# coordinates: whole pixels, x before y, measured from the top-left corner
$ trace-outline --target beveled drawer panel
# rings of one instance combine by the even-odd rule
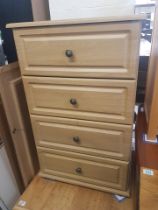
[[[25,75],[36,75],[55,76],[78,77],[123,78],[136,78],[136,69],[138,65],[139,37],[138,35],[140,31],[140,24],[135,22],[127,23],[107,23],[82,26],[58,28],[54,27],[45,28],[27,29],[14,32],[16,41],[17,50],[22,72]]]
[[[38,116],[32,115],[31,117],[34,134],[37,146],[40,146],[49,148],[60,149],[67,151],[71,151],[104,157],[108,157],[112,158],[125,160],[129,161],[130,156],[131,140],[131,126],[107,123],[103,123],[91,122],[87,121],[66,119],[62,118]]]
[[[136,82],[133,80],[109,80],[101,79],[97,80],[93,79],[74,79],[62,78],[28,77],[23,77],[24,85],[30,112],[32,114],[37,114],[57,116],[73,118],[109,122],[122,123],[126,124],[131,124],[133,119],[133,113],[135,98],[135,90]]]
[[[109,159],[101,159],[91,156],[90,156],[57,150],[46,149],[44,148],[38,147],[38,152],[40,163],[40,169],[41,173],[50,175],[55,176],[57,180],[61,177],[76,180],[83,182],[106,187],[110,187],[122,190],[126,190],[128,178],[128,163],[126,162]]]

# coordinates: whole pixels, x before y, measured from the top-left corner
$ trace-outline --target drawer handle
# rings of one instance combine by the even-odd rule
[[[77,137],[73,137],[73,141],[76,143],[80,143],[80,138],[76,136]]]
[[[12,131],[13,134],[15,134],[17,130],[15,127]]]
[[[81,174],[82,173],[82,169],[79,167],[75,169],[76,173]]]
[[[73,55],[73,51],[71,50],[67,50],[66,49],[65,54],[68,58],[71,58]]]
[[[71,97],[70,102],[72,105],[76,105],[77,104],[77,100],[73,98],[72,99]]]

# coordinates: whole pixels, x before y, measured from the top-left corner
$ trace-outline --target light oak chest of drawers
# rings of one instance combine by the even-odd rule
[[[84,20],[68,22],[47,22],[23,23],[8,25],[8,27],[14,28],[14,36],[29,110],[40,163],[40,174],[41,176],[96,189],[129,196],[130,159],[131,153],[131,139],[133,115],[135,100],[137,74],[139,53],[139,47],[141,24],[141,17],[137,16],[132,17],[126,17],[113,20],[95,19],[97,20]]]

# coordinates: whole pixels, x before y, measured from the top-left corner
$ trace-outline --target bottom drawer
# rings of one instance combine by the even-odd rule
[[[108,187],[110,192],[117,192],[111,189],[127,191],[128,175],[128,162],[121,161],[105,158],[100,158],[92,156],[81,154],[51,149],[46,149],[38,146],[38,152],[40,163],[41,170],[40,173],[43,176],[67,182],[74,183],[85,186],[91,187],[97,189],[108,191]]]

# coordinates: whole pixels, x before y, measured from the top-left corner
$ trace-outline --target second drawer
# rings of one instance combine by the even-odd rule
[[[49,148],[60,149],[67,151],[71,151],[103,157],[108,157],[123,160],[129,160],[130,156],[131,138],[131,126],[126,125],[122,125],[107,123],[103,123],[86,121],[70,119],[42,116],[35,116],[31,116],[31,117],[36,143],[39,146],[45,147]]]
[[[135,99],[135,92],[136,80],[119,80],[97,79],[84,79],[56,78],[34,77],[23,77],[24,85],[30,112],[32,114],[49,115],[54,116],[88,120],[107,122],[121,123],[126,124],[131,124],[133,120],[133,115]]]

